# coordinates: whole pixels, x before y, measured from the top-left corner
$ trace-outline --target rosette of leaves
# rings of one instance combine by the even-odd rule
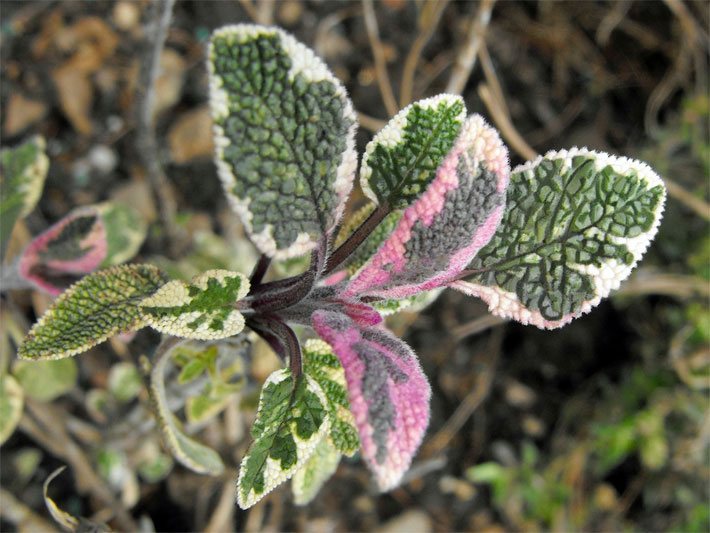
[[[247,508],[290,477],[297,503],[307,503],[336,467],[341,455],[359,451],[382,491],[398,486],[412,461],[428,426],[431,389],[414,351],[384,327],[382,315],[413,303],[422,304],[448,286],[486,299],[493,312],[542,327],[559,326],[588,310],[629,274],[657,230],[665,195],[660,178],[644,164],[582,149],[549,153],[510,172],[507,150],[496,131],[479,115],[468,116],[460,96],[442,95],[412,104],[398,113],[366,147],[358,178],[370,202],[350,220],[342,220],[345,202],[355,177],[354,109],[342,85],[314,53],[281,29],[238,24],[215,31],[209,48],[210,102],[215,125],[216,163],[226,194],[261,255],[250,276],[221,270],[207,271],[188,282],[169,279],[153,267],[138,265],[111,269],[87,276],[63,295],[33,329],[19,353],[29,359],[77,354],[118,331],[149,325],[166,334],[185,338],[214,339],[237,335],[244,326],[263,338],[282,359],[285,367],[273,373],[262,386],[252,443],[241,465],[238,483],[238,505]],[[159,420],[175,434],[171,447],[178,459],[195,470],[216,474],[222,461],[195,441],[175,432],[176,422],[157,400]],[[306,256],[310,262],[304,273],[264,282],[272,261]],[[159,399],[168,341],[164,341],[153,368],[153,396]],[[322,340],[301,343],[294,326],[310,327]],[[182,372],[205,367],[205,361],[185,361]]]

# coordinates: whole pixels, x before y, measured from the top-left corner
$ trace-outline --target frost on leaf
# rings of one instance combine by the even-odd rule
[[[45,140],[40,136],[35,136],[19,146],[9,149],[3,149],[0,153],[0,228],[2,228],[0,239],[0,257],[4,256],[5,248],[13,227],[17,219],[26,216],[35,206],[41,195],[49,166],[49,160],[45,154]]]
[[[315,247],[319,239],[333,230],[341,217],[353,182],[357,160],[354,144],[356,115],[344,88],[327,67],[312,51],[280,29],[243,24],[223,27],[213,34],[209,51],[210,101],[214,127],[218,171],[228,198],[242,220],[252,240],[264,254],[280,259],[302,255]]]
[[[118,204],[105,203],[77,208],[31,241],[22,253],[18,265],[20,275],[51,295],[58,295],[72,283],[82,276],[99,268],[113,265],[131,258],[138,250],[145,237],[145,225],[132,208]]]
[[[223,338],[235,335],[244,328],[244,317],[235,307],[236,303],[249,292],[249,281],[243,274],[224,270],[211,270],[194,277],[190,283],[177,280],[171,281],[140,303],[149,325],[161,332],[180,337],[205,340]]]
[[[311,377],[322,389],[326,397],[326,406],[331,422],[328,437],[337,451],[351,457],[358,450],[360,445],[357,431],[349,405],[347,387],[344,371],[340,362],[330,346],[321,340],[309,339],[303,348],[303,366],[305,374]]]
[[[396,210],[407,207],[422,193],[433,179],[441,162],[452,147],[467,113],[461,96],[443,94],[413,103],[401,110],[367,145],[360,170],[360,184],[365,194],[376,204],[386,203]]]
[[[142,311],[138,304],[142,299],[158,290],[167,281],[159,269],[149,265],[123,265],[113,267],[87,275],[57,298],[50,308],[32,328],[19,348],[18,355],[26,359],[59,359],[83,352],[116,334],[146,326]]]
[[[242,461],[237,486],[237,500],[240,507],[245,509],[253,505],[276,487],[290,478],[305,465],[327,433],[330,425],[326,407],[326,397],[319,385],[307,375],[300,376],[295,386],[289,369],[283,369],[272,373],[263,385],[256,419],[251,430],[254,441]]]
[[[12,376],[6,374],[0,378],[0,444],[2,444],[12,435],[22,416],[24,401],[24,393],[22,388]]]
[[[665,197],[665,189],[659,176],[646,163],[584,149],[575,148],[568,151],[551,152],[514,169],[508,191],[508,204],[504,218],[494,237],[472,262],[469,268],[482,271],[465,281],[453,282],[452,287],[483,299],[494,314],[543,328],[556,328],[587,312],[627,278],[655,235],[661,218]]]
[[[347,384],[350,406],[359,434],[363,457],[374,474],[381,490],[388,490],[396,486],[401,480],[421,442],[429,421],[430,387],[420,367],[416,355],[405,343],[384,329],[376,328],[359,328],[353,321],[343,314],[327,311],[315,311],[312,320],[314,329],[333,349],[343,367]]]
[[[472,115],[464,123],[453,147],[436,171],[436,176],[422,195],[405,211],[393,231],[371,259],[358,273],[344,291],[344,297],[375,296],[387,299],[405,298],[420,292],[444,286],[465,268],[478,251],[489,241],[503,215],[509,172],[507,151],[495,130],[486,124],[480,115]]]
[[[294,475],[292,481],[292,491],[294,495],[294,503],[297,505],[306,505],[312,501],[321,488],[336,471],[341,458],[341,454],[332,444],[328,439],[323,439],[316,447],[315,451],[310,458]]]
[[[179,462],[188,468],[199,473],[214,475],[218,475],[224,471],[224,465],[218,454],[210,448],[187,436],[179,427],[170,409],[166,393],[165,380],[166,369],[171,358],[172,350],[164,350],[154,362],[150,377],[150,394],[158,421],[158,425],[165,445]]]

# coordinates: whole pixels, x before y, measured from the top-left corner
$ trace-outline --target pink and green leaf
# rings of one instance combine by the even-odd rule
[[[316,311],[312,318],[313,327],[322,339],[330,345],[342,364],[345,374],[351,411],[358,429],[364,459],[373,472],[381,490],[389,490],[397,485],[408,468],[420,444],[429,422],[430,388],[414,352],[402,341],[383,328],[362,328],[345,315],[329,311]]]
[[[422,196],[406,209],[391,235],[380,247],[374,256],[357,274],[344,291],[343,297],[374,296],[389,299],[405,298],[421,292],[443,286],[451,281],[466,267],[476,254],[492,237],[503,215],[506,189],[509,177],[508,153],[497,133],[478,115],[473,115],[466,120],[452,149],[437,170],[436,176]]]

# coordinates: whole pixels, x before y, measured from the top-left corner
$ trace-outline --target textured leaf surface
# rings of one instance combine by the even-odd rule
[[[154,362],[150,377],[150,394],[154,407],[160,431],[166,446],[178,461],[189,469],[199,473],[214,475],[218,475],[224,471],[224,465],[217,452],[189,437],[180,429],[169,407],[165,384],[165,372],[171,357],[171,350],[164,350]]]
[[[324,392],[327,400],[326,405],[331,422],[328,437],[337,451],[350,457],[361,447],[348,400],[347,385],[344,372],[340,362],[330,346],[321,340],[309,339],[303,347],[303,363],[304,373],[314,379]]]
[[[222,27],[213,34],[209,54],[210,98],[215,134],[218,171],[230,202],[241,218],[252,240],[262,252],[279,259],[301,255],[314,248],[323,235],[331,232],[341,217],[347,197],[352,187],[357,159],[354,147],[356,120],[352,105],[342,85],[311,50],[280,29],[252,25],[237,25]]]
[[[436,176],[422,196],[406,209],[396,227],[371,260],[358,273],[343,293],[346,298],[368,295],[386,298],[403,298],[445,285],[464,269],[475,255],[491,238],[503,214],[509,171],[507,151],[495,130],[486,124],[480,115],[472,115],[464,123],[452,149],[436,171]]]
[[[35,206],[41,195],[49,166],[49,160],[45,154],[45,140],[40,136],[35,136],[19,146],[0,151],[0,258],[4,256],[5,248],[13,227],[17,219],[26,216]]]
[[[254,441],[241,464],[237,487],[239,506],[244,509],[250,507],[276,487],[291,477],[304,466],[328,431],[330,423],[327,415],[325,394],[314,380],[306,375],[301,376],[295,386],[289,369],[275,371],[266,381],[262,390],[256,419],[251,430]]]
[[[12,376],[5,374],[0,379],[0,444],[3,444],[13,433],[21,418],[24,404],[24,396],[22,388]]]
[[[515,169],[508,192],[508,205],[504,219],[492,240],[476,257],[470,268],[482,271],[468,280],[454,283],[452,287],[485,300],[494,314],[543,328],[559,327],[593,308],[628,276],[656,234],[664,206],[665,190],[660,178],[646,163],[576,148],[568,151],[551,152]]]
[[[13,374],[21,385],[26,395],[41,401],[51,401],[72,389],[76,384],[78,376],[78,368],[75,360],[71,359],[49,361],[19,361],[14,365]]]
[[[343,367],[347,383],[350,406],[358,429],[363,456],[374,474],[381,490],[389,490],[399,483],[420,444],[429,421],[430,388],[413,351],[403,342],[384,329],[374,328],[360,328],[348,317],[339,313],[327,311],[316,311],[313,315],[313,328],[333,349]]]
[[[434,178],[438,167],[453,146],[466,115],[466,109],[462,98],[455,95],[444,94],[415,102],[400,111],[367,145],[360,170],[360,183],[365,194],[375,203],[387,203],[393,208],[397,209],[406,207],[419,197]]]
[[[315,451],[307,462],[294,475],[292,481],[292,489],[294,496],[294,503],[297,505],[306,505],[312,501],[321,488],[336,471],[341,458],[341,454],[331,443],[328,439],[323,439],[316,447]]]
[[[140,305],[150,326],[164,333],[180,337],[198,339],[217,339],[236,335],[244,328],[244,319],[241,313],[235,309],[235,304],[249,292],[249,281],[243,274],[224,270],[211,270],[197,276],[189,283],[177,280],[167,283],[156,292],[142,301]]]
[[[23,252],[19,264],[19,271],[22,276],[50,294],[57,295],[80,276],[94,271],[105,261],[108,248],[105,226],[98,209],[92,206],[87,206],[76,209],[39,235],[35,237]]]
[[[166,281],[162,273],[155,267],[148,265],[124,265],[113,267],[87,275],[61,295],[44,315],[31,329],[19,349],[18,356],[28,359],[58,359],[71,356],[85,351],[115,334],[143,327],[145,323],[139,303],[142,299],[158,290]]]

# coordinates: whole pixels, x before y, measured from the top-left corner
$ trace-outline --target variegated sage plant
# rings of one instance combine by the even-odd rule
[[[296,503],[308,502],[336,468],[341,456],[360,452],[382,491],[396,487],[409,467],[429,424],[430,387],[413,350],[384,327],[382,316],[410,306],[423,306],[448,287],[482,298],[494,314],[543,328],[557,328],[587,312],[628,276],[656,233],[666,196],[661,179],[645,163],[580,148],[550,152],[510,171],[507,147],[480,115],[467,115],[462,97],[445,94],[413,103],[397,114],[368,144],[359,166],[359,183],[369,201],[347,221],[342,220],[358,166],[355,148],[356,114],[343,86],[312,51],[280,29],[240,24],[217,30],[212,36],[208,60],[217,167],[227,197],[262,256],[249,278],[240,272],[209,270],[189,281],[171,280],[150,264],[118,266],[90,274],[64,292],[30,332],[19,352],[26,359],[57,359],[80,353],[120,332],[150,326],[167,335],[191,339],[219,339],[238,335],[246,327],[265,339],[287,364],[264,382],[252,434],[254,440],[241,465],[237,488],[239,506],[249,507],[282,482],[292,477]],[[163,400],[164,349],[154,359],[152,392],[168,446],[182,463],[198,472],[219,473],[223,466],[217,453],[179,431]],[[301,275],[264,282],[270,262],[299,257],[310,253],[310,267]],[[292,326],[303,332],[314,331],[318,338],[299,339]]]

